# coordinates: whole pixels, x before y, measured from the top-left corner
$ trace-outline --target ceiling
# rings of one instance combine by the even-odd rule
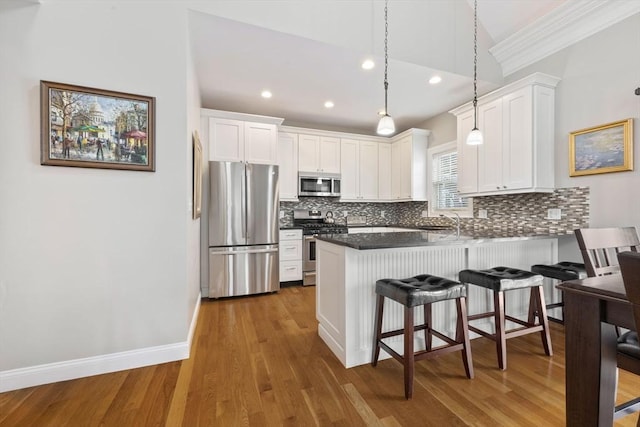
[[[284,118],[287,125],[374,134],[379,112],[384,109],[384,49],[384,1],[317,1],[303,0],[305,9],[282,8],[282,2],[270,1],[270,10],[257,11],[245,2],[245,8],[206,10],[190,14],[189,25],[192,49],[203,107]],[[397,132],[421,125],[425,120],[469,101],[473,96],[473,0],[390,0],[389,5],[389,112],[395,120]],[[568,0],[479,0],[479,93],[485,93],[502,85],[503,78],[500,66],[488,52],[491,47]],[[370,71],[361,70],[360,64],[365,57],[373,57],[377,65]],[[436,74],[443,78],[439,85],[430,85],[427,79]],[[270,99],[261,99],[260,94],[266,88],[274,94]],[[336,105],[330,110],[322,105],[329,99]],[[287,17],[279,20],[278,13]],[[426,34],[424,27],[432,28]],[[324,4],[331,10],[321,9]]]

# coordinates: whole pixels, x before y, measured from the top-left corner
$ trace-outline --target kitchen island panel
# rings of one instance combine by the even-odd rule
[[[431,246],[361,250],[317,240],[317,297],[317,318],[319,322],[319,334],[346,368],[370,363],[372,347],[375,304],[375,282],[384,278],[405,278],[425,273],[456,280],[460,270],[467,268],[488,268],[500,265],[507,265],[518,268],[529,269],[532,263],[553,263],[557,261],[557,242],[555,238],[482,244]],[[453,300],[433,305],[433,316],[434,328],[453,337],[455,333],[456,319],[455,305]],[[516,291],[507,293],[507,311],[515,317],[526,318],[528,311],[529,290],[524,292]],[[492,295],[485,290],[474,286],[469,286],[469,313],[479,313],[492,307]],[[400,329],[403,324],[403,306],[386,298],[383,330]],[[402,353],[402,335],[388,340],[391,346]],[[416,349],[424,349],[424,333],[416,333]],[[422,307],[417,307],[415,313],[416,323],[424,321]],[[479,326],[484,322],[489,330],[494,326],[489,318],[473,323]],[[391,357],[385,352],[380,352],[381,359]]]

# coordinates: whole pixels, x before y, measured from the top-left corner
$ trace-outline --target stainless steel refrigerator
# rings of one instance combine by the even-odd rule
[[[210,161],[209,166],[209,195],[208,218],[209,250],[209,278],[208,297],[215,298],[279,291],[279,264],[278,247],[279,229],[278,166],[251,164],[236,162],[220,162]]]

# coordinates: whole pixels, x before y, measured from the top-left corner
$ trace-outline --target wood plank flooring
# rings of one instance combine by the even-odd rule
[[[562,327],[552,323],[553,357],[545,357],[538,334],[508,340],[508,371],[498,371],[494,343],[485,339],[472,340],[472,349],[476,378],[467,380],[459,353],[417,363],[413,401],[404,400],[402,366],[393,359],[381,361],[376,368],[366,365],[346,370],[318,337],[315,316],[315,287],[288,287],[275,294],[213,301],[203,300],[190,359],[183,361],[29,388],[0,394],[0,426],[335,426],[563,426],[565,422],[564,384],[564,337]],[[625,401],[640,393],[640,377],[621,371],[618,401]],[[636,426],[638,413],[618,420],[615,426]]]

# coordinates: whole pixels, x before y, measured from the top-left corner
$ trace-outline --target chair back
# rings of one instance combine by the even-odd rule
[[[620,252],[627,251],[637,252],[640,248],[640,240],[634,227],[622,227],[618,228],[587,228],[574,230],[582,254],[588,276],[591,277],[619,273],[620,269],[617,256]]]
[[[636,331],[640,331],[640,253],[636,252],[623,252],[618,255],[619,263],[627,296],[633,307],[635,321],[636,327]]]

